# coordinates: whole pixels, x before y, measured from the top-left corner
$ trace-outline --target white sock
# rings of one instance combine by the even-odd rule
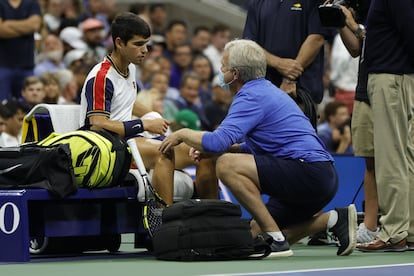
[[[274,240],[279,241],[284,241],[285,239],[285,238],[281,231],[278,231],[274,232],[267,232],[267,234],[269,234]]]
[[[333,210],[332,209],[329,213],[329,216],[327,224],[327,228],[329,229],[333,227],[337,222],[338,218],[338,214],[337,211]]]

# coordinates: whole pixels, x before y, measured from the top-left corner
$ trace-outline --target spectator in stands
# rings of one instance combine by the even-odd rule
[[[69,51],[77,49],[81,49],[86,50],[88,46],[87,46],[82,37],[83,37],[82,32],[79,28],[71,26],[65,28],[60,32],[59,37],[61,40],[63,44],[64,50],[64,54],[67,54]]]
[[[200,130],[201,124],[198,115],[192,111],[188,109],[183,109],[178,112],[175,117],[170,126],[173,132],[183,128],[186,128],[194,130]]]
[[[150,4],[148,9],[149,13],[148,12],[151,28],[152,34],[155,35],[159,35],[163,36],[164,34],[164,29],[167,17],[167,12],[166,5],[162,3],[152,3],[154,4]]]
[[[367,89],[367,85],[368,75],[366,71],[366,65],[365,61],[362,57],[362,47],[366,32],[364,26],[357,23],[351,11],[342,5],[341,7],[346,19],[346,26],[340,29],[339,33],[343,42],[350,54],[354,57],[360,56],[360,62],[358,72],[358,82],[355,91],[355,99],[353,109],[351,126],[352,142],[355,156],[364,157],[365,161],[364,186],[364,216],[363,221],[359,224],[357,232],[357,243],[367,243],[373,241],[379,232],[378,217],[379,210],[378,207],[378,197],[376,184],[374,154],[373,125],[372,110],[368,96]]]
[[[51,104],[57,104],[60,95],[59,80],[57,76],[56,72],[45,72],[40,76],[40,80],[42,81],[44,88],[45,96],[43,100],[44,103]]]
[[[196,131],[185,128],[172,133],[161,143],[160,151],[165,152],[184,142],[197,150],[192,152],[192,156],[196,161],[202,159],[202,152],[221,154],[216,161],[216,175],[231,191],[239,201],[253,217],[251,224],[253,237],[264,238],[271,246],[271,257],[284,257],[292,255],[289,244],[311,233],[330,228],[338,237],[341,244],[336,254],[341,255],[351,254],[355,246],[356,211],[353,205],[315,216],[334,196],[338,187],[337,176],[332,157],[324,148],[313,127],[298,106],[289,96],[265,79],[266,65],[265,53],[257,43],[249,40],[236,40],[226,44],[222,61],[221,74],[222,85],[229,88],[234,98],[228,114],[221,124],[214,132]],[[265,206],[260,193],[271,195],[269,201]]]
[[[340,102],[334,101],[327,104],[324,109],[324,116],[326,121],[318,126],[317,131],[318,136],[323,142],[326,148],[330,153],[345,154],[352,154],[353,152],[350,127],[350,116],[348,110],[347,104]]]
[[[43,16],[43,20],[49,33],[54,33],[52,34],[58,35],[62,18],[64,5],[63,4],[63,0],[48,0],[46,3],[46,10]]]
[[[191,70],[191,63],[193,56],[191,46],[187,43],[176,46],[173,52],[173,60],[171,69],[170,82],[170,86],[178,89],[182,80],[184,74]]]
[[[212,99],[203,105],[206,116],[213,130],[217,128],[220,124],[227,114],[230,105],[232,100],[232,97],[229,91],[220,86],[219,76],[215,76],[212,82]]]
[[[163,56],[162,56],[158,58],[157,57],[157,62],[158,62],[161,68],[161,72],[162,72],[168,76],[168,80],[169,80],[171,76],[172,66],[172,61],[169,59]],[[177,90],[176,93],[166,95],[169,97],[172,98],[177,98],[179,93],[178,94],[178,90],[175,88],[173,88]]]
[[[35,48],[34,33],[40,30],[42,22],[40,6],[37,1],[27,0],[4,0],[0,2],[0,100],[7,99],[11,97],[19,98],[21,94],[24,79],[29,76],[33,75],[33,70],[35,65],[34,56]]]
[[[348,107],[349,114],[352,114],[355,95],[355,89],[357,84],[358,74],[358,58],[355,58],[350,55],[347,49],[342,41],[340,34],[337,34],[334,39],[331,52],[330,78],[331,84],[334,90],[334,99],[337,101],[346,103]]]
[[[75,62],[70,69],[73,73],[76,84],[77,90],[77,96],[75,100],[76,104],[80,102],[80,96],[83,84],[84,84],[86,77],[95,64],[91,61],[91,60],[88,59],[84,60],[80,61],[82,62]]]
[[[192,39],[191,37],[191,45],[193,50],[193,54],[195,55],[202,54],[209,45],[210,43],[211,34],[210,30],[207,26],[201,25],[194,28]]]
[[[60,25],[60,29],[63,30],[64,28],[72,26],[73,27],[77,27],[79,24],[81,19],[80,17],[83,12],[83,7],[81,1],[77,0],[63,0],[63,14]]]
[[[401,252],[414,249],[414,183],[413,179],[414,157],[414,122],[413,118],[414,114],[414,36],[414,25],[410,23],[414,17],[414,8],[413,1],[395,0],[384,0],[380,1],[372,1],[367,18],[367,30],[365,44],[364,59],[366,63],[368,75],[368,94],[372,108],[375,169],[379,206],[381,213],[381,229],[375,240],[370,243],[358,245],[358,249],[367,252]]]
[[[200,119],[201,123],[201,128],[204,130],[210,130],[211,126],[205,114],[199,95],[200,81],[200,77],[196,74],[192,72],[184,74],[180,87],[180,95],[176,101],[175,99],[175,104],[178,110],[187,109],[191,110],[197,114]]]
[[[63,62],[63,52],[64,54],[63,44],[59,37],[53,34],[48,34],[43,42],[42,47],[42,51],[38,57],[38,62],[34,70],[34,75],[39,76],[46,72],[53,72],[62,69],[67,68]]]
[[[33,76],[32,76],[25,79],[21,95],[21,102],[24,108],[24,112],[27,113],[31,110],[34,106],[43,102],[45,97],[45,92],[43,83],[40,78]]]
[[[78,95],[78,84],[72,71],[71,71],[67,69],[63,69],[55,72],[58,78],[59,82],[60,95],[58,100],[58,104],[76,104],[76,102]]]
[[[185,21],[181,20],[171,20],[167,26],[165,32],[165,41],[166,47],[164,50],[164,56],[171,60],[172,62],[175,48],[179,45],[181,45],[186,42],[187,38],[187,24]]]
[[[140,89],[145,89],[149,88],[149,83],[151,75],[161,70],[161,67],[155,58],[145,58],[140,68],[137,68],[137,71],[140,70],[140,75],[139,79],[137,76],[137,79],[138,85]]]
[[[293,97],[296,97],[296,85],[300,85],[310,92],[312,98],[315,103],[320,103],[323,97],[324,91],[322,79],[323,79],[324,61],[323,54],[324,36],[325,32],[321,25],[317,8],[322,1],[303,1],[296,3],[289,1],[259,0],[251,0],[247,3],[248,7],[247,17],[243,33],[243,38],[252,39],[265,49],[268,68],[267,69],[266,78],[286,92],[291,93]]]
[[[163,42],[166,40],[162,37],[158,37],[153,36],[152,35],[151,40],[148,46],[149,53],[148,54],[148,58],[158,58],[163,56],[165,47],[165,43]]]
[[[149,89],[140,91],[137,96],[136,101],[141,104],[145,106],[149,109],[154,111],[157,112],[163,116],[163,98],[160,92],[155,88],[151,88]]]
[[[75,50],[71,50],[64,55],[63,60],[64,63],[66,68],[72,71],[76,67],[80,64],[84,63],[88,61],[87,55],[87,51],[84,49],[73,49]]]
[[[149,9],[148,4],[140,3],[134,3],[129,6],[129,12],[133,13],[137,15],[141,18],[151,27],[149,16]]]
[[[218,74],[220,70],[221,63],[221,59],[223,54],[225,44],[230,40],[230,35],[231,35],[229,27],[223,24],[218,24],[213,27],[211,33],[211,42],[207,48],[203,52],[210,60],[213,66],[214,74]]]
[[[4,105],[7,111],[5,121],[5,127],[3,131],[0,136],[0,147],[10,147],[17,146],[21,144],[21,130],[25,114],[23,105],[16,100],[12,100],[7,101]]]
[[[80,23],[90,18],[93,18],[98,20],[101,21],[104,26],[103,28],[104,38],[109,32],[110,27],[107,15],[105,14],[106,10],[106,1],[108,0],[83,0],[83,3],[84,7],[83,11],[78,18]]]
[[[101,45],[104,41],[105,37],[103,32],[105,27],[103,23],[99,20],[94,18],[89,18],[81,23],[81,27],[83,34],[83,39],[87,45],[87,49],[88,57],[96,62],[99,62],[103,60],[107,53],[107,49]]]
[[[168,75],[161,71],[157,72],[154,72],[153,74],[150,78],[150,88],[152,88],[156,89],[160,92],[163,102],[163,117],[166,119],[170,120],[174,120],[175,116],[178,112],[178,108],[176,106],[173,100],[179,97],[173,98],[169,97],[169,92],[172,88],[170,87],[169,86],[169,82]],[[175,91],[179,96],[179,91],[175,89],[172,90],[174,90],[174,94],[175,96]]]
[[[207,57],[202,54],[199,54],[194,57],[192,61],[191,66],[192,71],[198,74],[200,78],[200,82],[199,97],[203,106],[208,102],[212,101],[212,87],[211,82],[214,76],[213,72],[213,68],[210,61]]]

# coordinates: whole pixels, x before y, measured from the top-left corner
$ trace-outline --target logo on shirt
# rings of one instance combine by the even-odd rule
[[[302,11],[302,7],[301,3],[296,3],[292,5],[291,10],[298,11]]]

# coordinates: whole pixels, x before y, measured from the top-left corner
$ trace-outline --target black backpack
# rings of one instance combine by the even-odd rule
[[[25,144],[18,147],[8,147],[0,148],[0,189],[16,189],[39,188],[46,189],[54,195],[60,198],[63,198],[77,191],[77,187],[73,170],[69,145],[65,144],[47,147],[43,147],[33,144]]]
[[[241,213],[240,206],[227,201],[207,199],[190,199],[173,204],[164,210],[162,217],[162,224],[153,237],[154,254],[157,259],[164,260],[187,261],[200,261],[250,259],[262,258],[270,254],[270,247],[265,241],[257,239],[254,241],[251,235],[249,221],[241,218]]]

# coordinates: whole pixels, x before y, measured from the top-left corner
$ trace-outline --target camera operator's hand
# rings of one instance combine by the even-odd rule
[[[353,32],[355,32],[358,28],[359,27],[357,22],[355,21],[354,16],[352,12],[352,9],[349,9],[342,5],[340,5],[340,7],[342,11],[345,16],[345,23],[348,28]]]

